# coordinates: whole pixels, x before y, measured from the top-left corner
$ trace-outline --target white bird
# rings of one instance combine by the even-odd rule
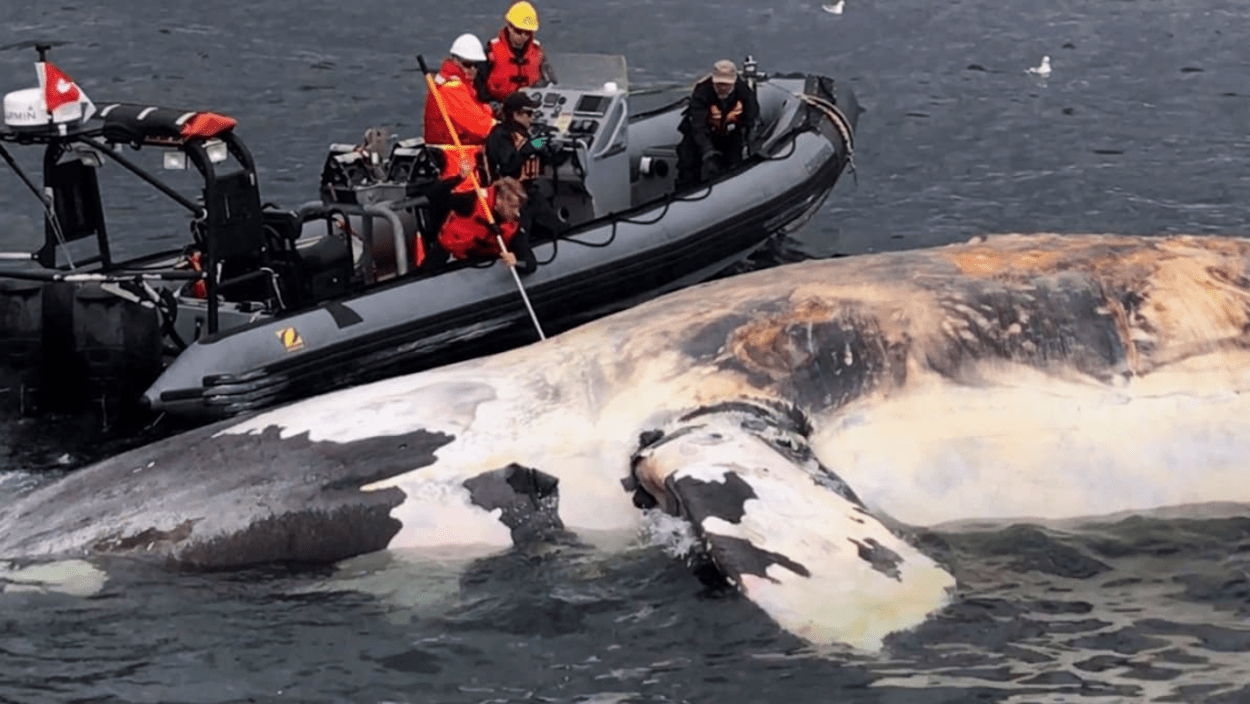
[[[844,8],[845,0],[839,0],[833,4],[823,4],[822,9],[827,12],[833,14],[842,14]]]
[[[1047,55],[1042,57],[1041,65],[1027,69],[1028,73],[1037,75],[1043,77],[1049,76],[1051,72],[1050,57]]]

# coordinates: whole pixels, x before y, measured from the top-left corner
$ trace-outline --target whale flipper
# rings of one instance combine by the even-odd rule
[[[662,434],[651,434],[633,458],[633,475],[643,506],[652,502],[666,512],[689,520],[717,572],[789,631],[816,643],[842,642],[866,649],[877,649],[888,633],[914,626],[948,602],[955,580],[948,572],[899,537],[863,506],[851,489],[812,456],[802,426],[780,409],[748,404],[735,404],[688,414]],[[812,491],[813,483],[827,490]]]

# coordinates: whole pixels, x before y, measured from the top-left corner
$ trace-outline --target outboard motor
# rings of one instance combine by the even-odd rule
[[[128,399],[138,398],[161,371],[162,335],[158,311],[149,303],[141,303],[124,296],[126,292],[120,289],[110,290],[101,284],[84,284],[77,289],[72,303],[74,356],[80,363],[85,383],[86,398],[104,413],[105,424],[119,411],[125,411],[119,404]]]

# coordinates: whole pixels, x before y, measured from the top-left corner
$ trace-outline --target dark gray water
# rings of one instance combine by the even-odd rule
[[[652,545],[612,554],[574,547],[456,562],[400,554],[370,556],[326,573],[182,575],[122,564],[96,566],[110,575],[93,597],[10,591],[0,595],[0,701],[41,702],[831,702],[1250,702],[1250,520],[1128,520],[1060,532],[1019,525],[985,533],[935,536],[932,543],[957,565],[961,600],[918,629],[891,639],[880,657],[814,650],[778,630],[747,601],[704,597],[686,570]],[[634,88],[686,85],[717,58],[753,53],[764,70],[825,72],[855,89],[863,106],[855,165],[812,223],[788,247],[808,257],[935,245],[994,231],[1245,233],[1250,207],[1250,51],[1243,38],[1250,7],[1230,0],[848,2],[843,16],[828,15],[812,2],[578,2],[540,2],[543,43],[555,50],[625,54]],[[461,30],[491,35],[507,2],[426,3],[302,0],[52,3],[6,0],[0,14],[0,81],[5,91],[34,85],[32,40],[60,41],[51,57],[93,97],[218,110],[236,117],[258,160],[267,200],[294,205],[311,198],[328,142],[355,142],[369,125],[416,135],[424,91],[414,54],[436,60]],[[34,453],[29,423],[0,426],[0,497],[21,493],[43,477],[24,471],[57,463],[77,432],[41,437]],[[29,246],[39,227],[38,212],[15,178],[0,173],[0,249]],[[141,226],[151,238],[181,241],[185,230],[153,228],[141,196],[109,214],[113,229]],[[1044,82],[1024,73],[1047,53],[1055,73]]]

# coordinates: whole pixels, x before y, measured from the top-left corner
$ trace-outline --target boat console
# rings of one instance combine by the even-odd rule
[[[533,131],[551,136],[552,159],[542,178],[550,181],[554,194],[554,208],[563,220],[577,224],[627,209],[631,206],[630,192],[628,82],[627,66],[623,56],[556,52],[546,56],[557,80],[552,85],[526,89],[530,96],[541,104],[536,110]]]
[[[552,181],[557,212],[564,221],[583,222],[629,208],[628,115],[627,94],[617,83],[607,81],[595,89],[555,86],[529,90],[530,97],[541,104],[536,110],[533,131],[538,134],[549,134],[552,146],[552,159],[542,178]]]

